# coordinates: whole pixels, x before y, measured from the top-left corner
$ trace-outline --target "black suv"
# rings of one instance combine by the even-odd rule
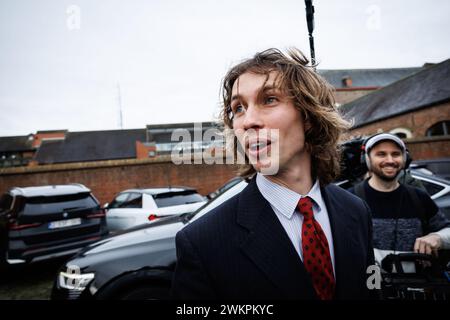
[[[5,269],[13,265],[35,262],[73,254],[83,247],[98,240],[107,233],[105,214],[98,201],[92,194],[90,190],[81,184],[71,184],[69,185],[58,185],[21,188],[12,188],[1,197],[0,202],[0,269]]]
[[[176,263],[175,234],[188,224],[204,215],[241,191],[248,184],[240,179],[240,183],[236,184],[236,178],[225,185],[219,194],[195,212],[161,218],[150,224],[143,224],[120,232],[88,246],[69,259],[61,268],[55,280],[51,298],[55,300],[74,299],[96,299],[100,300],[109,299],[140,300],[145,299],[168,299],[170,295],[170,289],[172,276]]]

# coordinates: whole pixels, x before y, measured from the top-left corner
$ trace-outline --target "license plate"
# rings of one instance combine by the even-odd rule
[[[81,219],[79,218],[76,218],[72,219],[56,221],[50,222],[48,228],[50,229],[54,229],[67,227],[81,224]]]

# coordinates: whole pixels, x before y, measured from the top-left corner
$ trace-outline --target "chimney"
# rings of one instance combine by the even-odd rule
[[[345,87],[347,88],[352,86],[352,78],[349,76],[344,76],[342,79],[342,83],[344,88]]]

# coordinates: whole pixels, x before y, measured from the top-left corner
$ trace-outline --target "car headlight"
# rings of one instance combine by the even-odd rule
[[[62,271],[59,274],[58,279],[58,283],[60,287],[70,290],[83,291],[92,280],[94,279],[95,275],[94,273],[81,273],[79,267],[73,266],[68,266],[66,272]]]

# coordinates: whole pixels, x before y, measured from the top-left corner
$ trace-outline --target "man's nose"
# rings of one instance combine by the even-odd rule
[[[394,157],[393,156],[388,154],[387,157],[386,162],[393,163],[394,161]]]
[[[245,130],[253,128],[261,128],[263,125],[261,114],[257,105],[248,105],[248,106],[244,115],[244,117],[243,126]]]

